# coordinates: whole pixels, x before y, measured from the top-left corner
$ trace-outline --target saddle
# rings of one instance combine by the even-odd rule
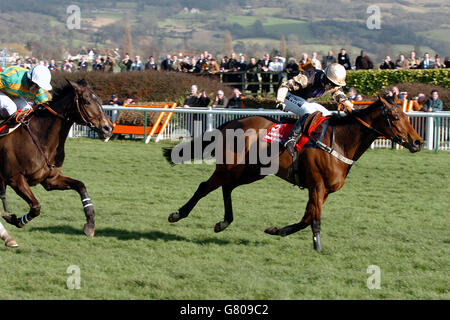
[[[0,137],[6,136],[14,131],[19,127],[23,124],[22,123],[28,119],[33,110],[31,109],[23,111],[19,110],[8,118],[4,119],[5,118],[0,118]]]

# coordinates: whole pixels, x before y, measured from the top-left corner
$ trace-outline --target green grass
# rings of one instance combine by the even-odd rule
[[[281,239],[262,232],[268,225],[284,226],[298,221],[303,214],[308,192],[300,190],[273,176],[235,190],[233,194],[235,220],[229,228],[218,234],[213,233],[214,224],[223,219],[223,204],[221,191],[215,191],[202,200],[187,219],[171,225],[167,220],[168,214],[178,209],[193,193],[200,182],[208,178],[214,169],[212,165],[183,165],[172,167],[162,158],[161,149],[166,143],[145,145],[140,141],[112,141],[106,144],[98,140],[72,139],[67,142],[64,174],[84,181],[96,209],[96,237],[90,240],[82,234],[82,228],[85,221],[79,197],[74,191],[59,191],[47,192],[41,187],[32,188],[42,205],[42,214],[23,229],[7,228],[20,244],[18,249],[0,248],[0,261],[5,274],[0,279],[0,299],[298,299],[449,299],[449,203],[450,153],[423,151],[415,155],[403,150],[368,150],[352,169],[342,190],[330,196],[323,209],[322,230],[323,253],[313,251],[310,228]],[[378,265],[381,270],[381,290],[369,290],[366,286],[368,265]],[[67,289],[67,267],[78,265],[81,271],[81,290]],[[28,211],[27,205],[8,188],[9,203],[14,213],[21,215]]]

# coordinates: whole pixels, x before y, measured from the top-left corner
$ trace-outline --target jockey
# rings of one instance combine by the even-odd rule
[[[48,91],[52,90],[51,82],[51,74],[48,68],[42,65],[36,65],[29,70],[18,66],[12,66],[7,68],[0,73],[0,118],[6,119],[12,116],[19,109],[29,109],[31,108],[27,101],[28,100],[33,101],[38,104],[51,100],[51,95]]]
[[[287,81],[283,82],[278,90],[276,99],[278,108],[284,111],[291,111],[301,117],[296,123],[290,135],[285,141],[284,145],[291,155],[294,161],[296,160],[295,144],[302,131],[302,117],[315,111],[321,111],[323,116],[330,116],[331,112],[319,104],[314,102],[307,102],[306,99],[319,97],[326,93],[331,93],[334,100],[339,103],[343,104],[348,109],[353,110],[353,104],[348,100],[341,87],[345,86],[346,70],[341,64],[333,63],[326,67],[325,71],[314,69],[306,71],[301,71],[298,75]]]

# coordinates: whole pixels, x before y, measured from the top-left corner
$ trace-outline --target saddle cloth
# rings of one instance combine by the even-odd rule
[[[288,138],[295,124],[296,123],[276,123],[270,127],[267,131],[266,135],[263,137],[263,141],[270,143],[276,142],[278,143],[282,142],[287,138]],[[321,117],[313,123],[307,128],[307,132],[304,132],[301,136],[296,145],[297,151],[301,150],[309,140],[310,137],[314,131],[323,121],[327,120],[330,116]]]

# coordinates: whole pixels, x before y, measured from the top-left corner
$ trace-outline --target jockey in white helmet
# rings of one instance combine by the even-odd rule
[[[0,73],[0,118],[8,118],[14,114],[15,114],[18,109],[26,109],[30,108],[28,101],[40,104],[51,100],[51,95],[48,91],[52,90],[51,81],[51,74],[48,68],[42,65],[35,65],[30,70],[16,66],[12,66],[7,68]]]
[[[342,65],[335,63],[326,67],[325,71],[314,69],[306,71],[302,71],[296,76],[289,80],[282,83],[277,93],[277,108],[286,111],[290,111],[302,117],[317,111],[321,111],[324,117],[332,114],[331,112],[319,104],[314,102],[307,102],[306,99],[319,97],[326,93],[331,93],[334,100],[345,105],[347,109],[352,109],[353,105],[347,98],[341,87],[346,85],[345,79],[346,77],[346,70]],[[302,133],[301,117],[296,123],[290,135],[285,141],[284,145],[295,161],[296,155],[295,145],[298,137]]]

